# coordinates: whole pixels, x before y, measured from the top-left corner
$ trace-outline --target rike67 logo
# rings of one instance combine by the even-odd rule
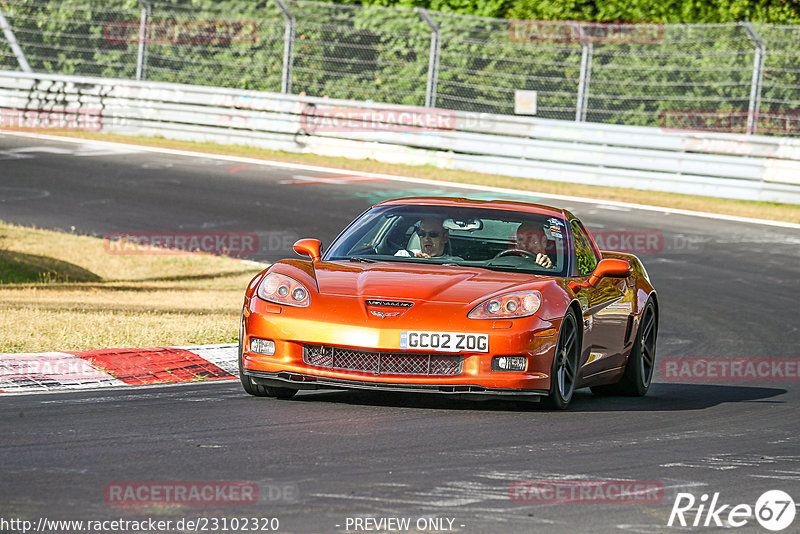
[[[796,514],[795,503],[790,495],[780,490],[769,490],[762,494],[757,500],[754,507],[749,504],[740,504],[736,505],[724,504],[720,501],[720,493],[716,492],[711,496],[704,494],[698,499],[690,493],[678,493],[670,514],[667,526],[718,527],[740,527],[751,524],[754,518],[761,527],[771,531],[783,531],[792,525]]]

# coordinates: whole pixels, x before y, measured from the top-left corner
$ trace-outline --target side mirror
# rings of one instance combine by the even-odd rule
[[[625,278],[631,275],[632,269],[630,265],[627,261],[619,259],[603,259],[598,264],[586,282],[581,283],[573,281],[568,285],[573,292],[592,287],[596,287],[602,278],[608,277],[615,278]]]
[[[307,238],[296,241],[293,246],[293,250],[300,255],[309,256],[313,262],[319,261],[321,257],[321,242],[316,239]]]

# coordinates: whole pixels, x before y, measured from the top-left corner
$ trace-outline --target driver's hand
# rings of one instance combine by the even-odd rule
[[[432,257],[428,254],[420,251],[416,251],[418,252],[415,252],[415,257],[428,258]]]
[[[537,264],[545,268],[551,268],[552,266],[552,262],[549,257],[545,254],[541,253],[538,253],[535,260]]]

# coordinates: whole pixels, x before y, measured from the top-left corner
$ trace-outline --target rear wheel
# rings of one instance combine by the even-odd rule
[[[658,318],[653,300],[648,300],[642,313],[642,317],[635,342],[628,360],[624,374],[620,381],[614,384],[591,387],[593,394],[602,395],[644,396],[648,390],[654,373],[658,324]]]
[[[575,389],[579,357],[581,349],[580,337],[577,326],[578,322],[574,312],[571,308],[565,316],[561,325],[556,345],[551,375],[551,386],[549,395],[545,398],[545,404],[549,407],[555,409],[566,409],[571,400]]]
[[[244,390],[251,395],[261,397],[276,397],[280,399],[290,399],[297,393],[297,389],[288,388],[263,386],[254,384],[251,378],[244,373],[243,360],[244,334],[244,325],[242,321],[240,328],[238,351],[238,361],[240,380]]]

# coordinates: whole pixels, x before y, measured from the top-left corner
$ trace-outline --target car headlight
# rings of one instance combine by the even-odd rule
[[[257,294],[259,298],[270,302],[292,306],[301,307],[305,307],[309,305],[309,293],[307,289],[303,284],[288,276],[277,273],[269,273],[261,282],[258,288]]]
[[[494,297],[483,302],[474,308],[469,312],[468,317],[474,319],[492,319],[519,318],[529,316],[535,313],[540,308],[542,297],[539,291],[531,290],[526,291],[518,291],[505,294]]]

